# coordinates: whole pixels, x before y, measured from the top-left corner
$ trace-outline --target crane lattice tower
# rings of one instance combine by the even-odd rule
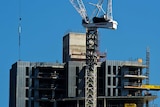
[[[103,0],[99,0],[97,4],[89,3],[92,4],[94,6],[96,6],[97,12],[93,11],[95,15],[96,16],[90,19],[89,18],[86,11],[84,4],[82,0],[70,0],[70,1],[73,6],[81,16],[83,20],[82,19],[82,24],[86,29],[86,64],[85,81],[85,107],[97,107],[97,67],[98,57],[97,53],[98,49],[98,28],[116,29],[117,29],[117,22],[113,20],[112,13],[112,0],[108,0],[108,3],[107,12],[104,11],[102,7]],[[104,12],[103,13],[103,17],[98,17],[100,11]]]

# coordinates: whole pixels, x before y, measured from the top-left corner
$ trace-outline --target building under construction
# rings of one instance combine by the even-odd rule
[[[85,77],[86,61],[85,63],[86,57],[86,35],[82,33],[69,33],[63,37],[63,63],[58,63],[36,62],[29,62],[19,61],[12,65],[10,72],[10,103],[9,107],[84,107],[85,103]],[[160,89],[160,86],[149,85],[149,52],[147,52],[147,59],[144,63],[141,58],[136,61],[122,61],[106,60],[106,54],[98,51],[97,80],[97,107],[149,107],[149,102],[157,98],[157,96],[149,92],[150,89],[156,91]]]

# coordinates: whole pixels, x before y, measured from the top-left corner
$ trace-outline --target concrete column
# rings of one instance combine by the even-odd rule
[[[79,107],[79,100],[77,100],[77,107]]]
[[[57,101],[54,101],[54,107],[57,107]]]
[[[106,98],[104,98],[104,107],[107,107],[106,102]]]

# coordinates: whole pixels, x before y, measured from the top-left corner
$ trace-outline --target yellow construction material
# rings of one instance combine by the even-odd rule
[[[160,90],[160,85],[141,85],[142,88],[145,88],[151,90]]]
[[[125,102],[124,107],[137,107],[135,103],[126,103]]]

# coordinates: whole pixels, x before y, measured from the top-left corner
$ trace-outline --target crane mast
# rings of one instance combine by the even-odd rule
[[[97,28],[92,28],[90,27],[86,29],[86,64],[85,81],[85,107],[97,107],[97,56],[98,40],[98,33]]]
[[[98,28],[116,29],[118,24],[117,22],[113,20],[112,13],[112,0],[108,0],[107,11],[108,12],[104,12],[104,9],[103,11],[102,6],[103,0],[99,0],[99,1],[97,4],[89,3],[97,7],[98,11],[96,15],[96,16],[91,19],[88,17],[86,9],[82,0],[70,0],[70,1],[73,6],[81,16],[82,18],[82,24],[86,29],[86,62],[85,79],[85,107],[97,107],[97,72],[98,54],[97,56],[98,48]],[[98,15],[101,10],[104,14],[103,13],[103,17],[98,17]]]

